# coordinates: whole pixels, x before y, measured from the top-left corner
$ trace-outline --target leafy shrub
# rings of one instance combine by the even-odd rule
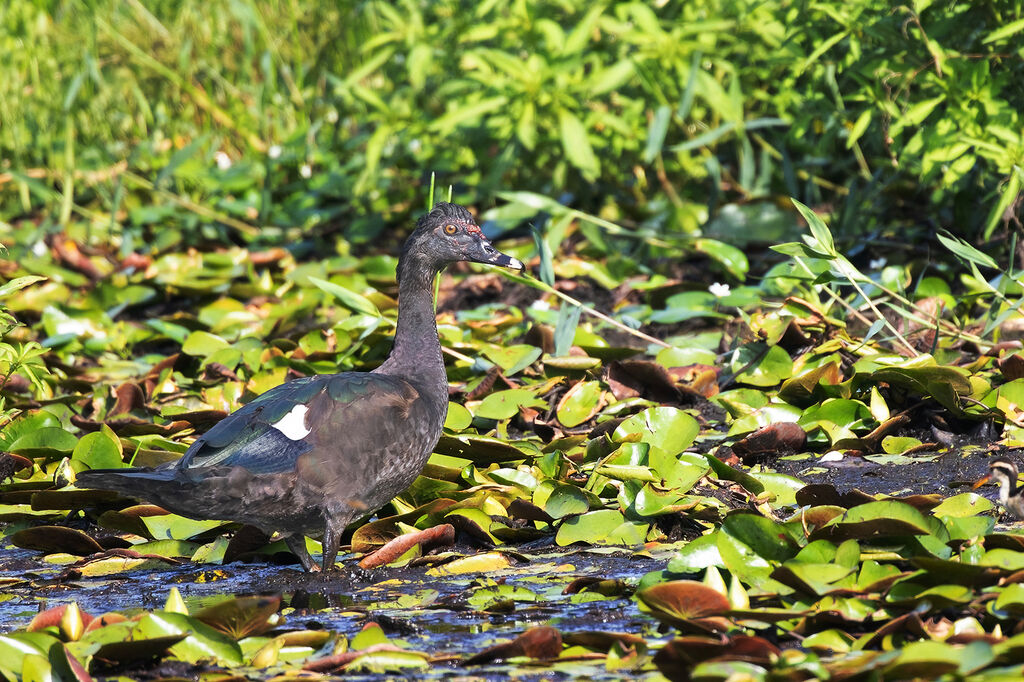
[[[1015,218],[1024,152],[1020,111],[1024,102],[1021,8],[1018,4],[921,2],[899,7],[877,0],[814,3],[767,2],[609,3],[484,2],[222,3],[168,0],[149,4],[14,0],[1,17],[5,75],[0,81],[0,155],[14,172],[0,192],[17,195],[16,214],[47,208],[62,224],[76,211],[116,233],[146,239],[170,220],[209,239],[285,239],[288,229],[245,229],[252,225],[330,229],[344,219],[351,237],[370,239],[385,225],[359,216],[381,213],[395,220],[421,208],[429,172],[456,186],[458,199],[489,205],[504,188],[543,193],[590,212],[671,232],[696,233],[713,216],[723,217],[727,234],[753,234],[776,213],[758,203],[790,195],[836,207],[839,234],[919,224],[986,238]]]

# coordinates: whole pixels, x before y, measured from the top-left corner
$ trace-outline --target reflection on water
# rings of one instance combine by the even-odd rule
[[[235,596],[282,596],[283,629],[327,630],[352,639],[371,621],[379,625],[388,638],[399,646],[440,656],[466,657],[539,625],[551,625],[566,633],[593,630],[625,632],[658,639],[656,622],[640,614],[627,593],[606,597],[591,591],[565,595],[567,585],[582,578],[619,579],[634,585],[647,571],[664,569],[665,561],[627,551],[573,552],[547,550],[528,555],[509,568],[483,575],[469,574],[450,576],[428,575],[424,567],[367,571],[351,570],[354,563],[350,556],[343,569],[324,576],[266,564],[184,565],[149,571],[132,571],[102,578],[60,579],[59,571],[38,562],[37,555],[17,556],[18,561],[0,563],[0,633],[26,625],[38,610],[75,601],[88,614],[163,609],[171,587],[177,587],[190,614]],[[471,669],[475,679],[503,679],[510,669],[498,663]],[[417,673],[419,679],[442,679],[452,674],[452,669],[442,664]],[[590,679],[620,679],[594,666],[586,671]],[[23,560],[31,561],[26,571]]]

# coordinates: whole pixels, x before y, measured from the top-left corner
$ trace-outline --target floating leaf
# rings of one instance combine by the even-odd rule
[[[579,487],[567,484],[558,484],[551,492],[543,506],[545,512],[553,519],[558,519],[574,515],[583,514],[589,510],[589,499]]]
[[[591,512],[569,518],[560,525],[555,540],[558,545],[564,546],[579,542],[591,544],[601,544],[635,546],[644,542],[650,525],[626,520],[619,510],[604,509]]]
[[[205,608],[194,614],[195,619],[204,623],[236,640],[265,632],[275,626],[268,619],[280,609],[280,597],[234,597]]]
[[[674,456],[691,445],[699,431],[699,426],[693,417],[676,408],[670,407],[657,407],[647,409],[623,421],[614,431],[613,438],[619,442],[627,441],[648,443],[651,447],[652,455]]]
[[[211,356],[220,351],[230,348],[229,343],[219,336],[201,330],[197,330],[190,333],[182,345],[182,352],[188,355],[203,357]]]
[[[93,538],[82,531],[62,526],[37,526],[16,532],[11,537],[11,542],[16,546],[48,553],[65,552],[82,556],[102,552],[103,548]]]
[[[18,438],[7,447],[8,451],[27,457],[58,457],[73,451],[78,442],[76,437],[61,427],[51,426],[53,427],[43,427],[25,434]]]
[[[146,614],[140,619],[135,627],[137,635],[147,639],[182,635],[186,635],[184,639],[170,647],[171,652],[182,660],[194,663],[212,659],[223,665],[231,666],[241,664],[243,660],[240,649],[234,641],[224,634],[194,618],[182,614],[166,612],[154,612]]]
[[[426,575],[439,576],[454,575],[470,573],[487,573],[508,568],[511,564],[510,560],[503,554],[495,552],[491,552],[459,558],[447,563],[427,570]]]
[[[683,580],[665,582],[645,588],[636,593],[637,599],[657,618],[673,625],[722,615],[728,612],[730,605],[726,595],[699,582]]]
[[[72,453],[72,460],[81,462],[91,469],[118,468],[123,465],[119,444],[114,442],[105,432],[93,432],[85,435],[79,440]]]
[[[518,414],[521,407],[545,407],[546,403],[534,395],[533,391],[526,389],[511,389],[493,393],[487,396],[474,410],[476,416],[492,419],[508,419]]]
[[[164,514],[166,515],[145,516],[141,517],[141,521],[154,539],[188,540],[212,529],[225,525],[226,522],[218,520],[194,520],[174,514]]]
[[[493,646],[464,660],[464,665],[475,665],[522,656],[537,659],[550,659],[557,658],[562,652],[562,636],[558,630],[549,626],[537,626],[529,629],[510,642]]]
[[[575,427],[590,419],[599,412],[603,405],[601,384],[596,381],[580,381],[575,384],[564,394],[557,407],[556,412],[559,421],[566,427]]]

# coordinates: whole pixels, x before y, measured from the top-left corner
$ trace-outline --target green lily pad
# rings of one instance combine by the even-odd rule
[[[170,651],[178,658],[187,662],[196,663],[206,660],[215,660],[218,664],[227,666],[240,665],[243,661],[241,650],[233,639],[204,623],[186,615],[164,611],[146,613],[138,622],[134,630],[136,635],[146,639],[181,635],[186,635],[185,639],[170,647]]]
[[[454,432],[462,431],[467,428],[472,424],[473,414],[461,404],[449,402],[447,415],[444,424],[444,428]]]
[[[557,407],[556,412],[559,422],[568,427],[575,427],[592,418],[602,407],[602,390],[600,382],[594,381],[580,381],[573,385],[563,396]]]
[[[60,427],[54,426],[48,426],[26,433],[18,438],[6,448],[11,452],[28,457],[59,457],[72,452],[78,443],[78,439],[72,434]]]
[[[202,330],[198,330],[190,333],[182,345],[182,350],[185,354],[200,357],[205,357],[210,356],[217,352],[230,348],[230,346],[226,340],[219,336]]]
[[[530,389],[510,389],[493,393],[483,399],[479,405],[474,409],[476,416],[498,420],[511,418],[519,413],[520,407],[546,407],[545,401],[538,399]]]
[[[507,346],[488,346],[482,350],[483,355],[492,362],[501,367],[505,376],[513,376],[530,365],[542,355],[542,349],[532,345],[524,344]]]
[[[590,544],[601,544],[635,546],[645,542],[649,525],[627,521],[619,510],[605,509],[590,512],[569,518],[560,525],[555,539],[558,546],[565,546],[578,542]]]
[[[589,510],[589,501],[586,495],[579,487],[568,484],[558,484],[553,489],[543,506],[544,511],[554,519],[558,519],[570,516],[582,514]]]
[[[768,347],[763,343],[758,342],[741,347],[731,357],[730,368],[735,372],[739,372],[735,377],[736,382],[753,386],[768,387],[779,385],[793,374],[793,361],[785,350],[778,346],[772,346]]]
[[[641,442],[650,444],[652,463],[655,457],[673,457],[691,445],[699,432],[699,426],[692,416],[676,408],[668,406],[649,408],[623,421],[614,431],[613,439],[618,442]]]
[[[848,539],[870,539],[874,538],[923,535],[934,535],[942,542],[948,541],[948,535],[938,520],[931,517],[927,517],[911,505],[892,500],[886,500],[859,505],[848,510],[841,516],[836,517],[810,534],[811,539],[827,538],[833,541]]]
[[[153,538],[158,539],[187,540],[200,535],[212,529],[225,525],[227,522],[219,520],[196,520],[173,514],[155,516],[145,516],[140,519]]]
[[[72,461],[80,461],[91,469],[116,468],[123,466],[120,444],[111,439],[108,434],[101,431],[86,434],[77,443],[72,454]]]
[[[790,527],[784,526],[757,514],[738,512],[729,515],[722,524],[722,530],[739,540],[752,549],[760,556],[771,561],[785,561],[795,556],[800,549],[795,536]]]

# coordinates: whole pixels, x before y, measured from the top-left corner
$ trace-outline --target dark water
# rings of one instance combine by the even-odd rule
[[[648,571],[663,569],[671,551],[668,547],[656,556],[623,548],[567,550],[550,547],[519,556],[529,560],[515,563],[512,567],[479,575],[431,576],[425,567],[363,571],[355,567],[355,558],[345,557],[344,567],[326,577],[302,573],[297,568],[235,562],[225,566],[188,564],[151,571],[136,570],[104,578],[60,579],[61,569],[44,564],[37,552],[8,547],[0,551],[0,632],[25,626],[39,610],[75,601],[87,613],[163,608],[170,588],[178,587],[191,613],[231,595],[280,595],[286,622],[282,629],[327,629],[353,638],[368,621],[377,622],[392,641],[411,650],[467,657],[536,625],[552,625],[564,633],[593,630],[629,633],[644,636],[651,644],[666,638],[654,620],[640,613],[629,596],[605,598],[593,593],[569,595],[561,593],[572,580],[581,577],[622,580],[633,584]],[[568,662],[532,669],[516,666],[513,675],[518,679],[568,679],[584,675],[589,679],[621,679],[624,672],[606,672],[602,661]],[[534,602],[516,602],[508,612],[490,613],[469,602],[476,588],[497,583],[520,586],[537,594]],[[415,673],[418,679],[468,675],[471,679],[507,679],[514,670],[504,663],[466,667],[443,663]]]

